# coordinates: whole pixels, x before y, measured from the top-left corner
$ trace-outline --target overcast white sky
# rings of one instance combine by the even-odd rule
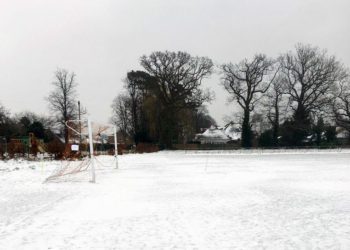
[[[193,55],[211,57],[215,63],[235,62],[259,52],[274,56],[292,49],[297,42],[309,43],[328,49],[329,53],[336,55],[345,65],[350,66],[350,0],[152,0],[0,0],[0,102],[13,113],[28,110],[41,114],[49,114],[45,98],[52,88],[51,83],[54,79],[54,71],[58,68],[65,68],[76,73],[77,77],[79,98],[96,121],[107,122],[111,114],[110,106],[113,99],[122,89],[123,81],[128,70],[139,69],[139,57],[157,50],[186,51]],[[205,81],[205,87],[210,87],[216,94],[216,100],[208,106],[210,114],[221,124],[223,116],[232,112],[233,105],[226,106],[227,95],[219,83],[219,76],[215,75]]]

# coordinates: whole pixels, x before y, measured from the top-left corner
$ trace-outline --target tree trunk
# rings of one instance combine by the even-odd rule
[[[273,127],[273,144],[274,146],[278,146],[279,127],[279,109],[278,104],[276,101],[275,108],[275,117]]]
[[[138,123],[137,110],[136,101],[134,97],[132,100],[132,116],[133,128],[134,132],[133,130],[134,143],[137,145],[139,141],[139,132]]]
[[[69,142],[69,131],[67,126],[65,124],[64,127],[64,139],[66,146]]]
[[[176,125],[176,115],[173,109],[169,108],[165,108],[161,113],[161,120],[160,143],[164,148],[171,149],[172,147],[172,141],[174,137],[175,133]]]
[[[252,133],[250,123],[250,113],[249,109],[245,109],[244,112],[244,116],[242,126],[242,131],[241,146],[244,148],[248,148],[252,147]]]
[[[305,108],[300,102],[294,114],[294,126],[293,131],[291,131],[293,134],[294,145],[299,146],[303,145],[303,141],[306,137],[310,131],[310,124],[309,115]]]

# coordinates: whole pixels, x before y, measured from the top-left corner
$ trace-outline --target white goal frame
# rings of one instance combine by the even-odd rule
[[[65,122],[66,127],[70,129],[79,135],[81,135],[81,133],[70,126],[67,124],[70,122],[78,122],[82,123],[83,122],[87,122],[88,126],[88,133],[89,143],[90,155],[89,155],[91,163],[91,178],[90,182],[95,183],[96,181],[95,164],[94,155],[93,142],[92,125],[92,121],[90,117],[86,120],[70,120]],[[117,129],[116,125],[112,124],[103,124],[108,127],[113,127],[114,138],[115,148],[115,153],[114,155],[116,164],[115,168],[118,169],[118,155],[117,136]]]

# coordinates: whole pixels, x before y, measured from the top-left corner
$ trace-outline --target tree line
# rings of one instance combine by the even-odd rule
[[[204,57],[195,57],[185,52],[157,52],[140,57],[140,64],[144,70],[128,72],[125,79],[124,91],[115,98],[112,105],[113,111],[113,119],[125,138],[130,137],[135,143],[144,142],[153,142],[168,148],[174,143],[191,142],[194,134],[200,132],[200,128],[206,128],[211,124],[215,124],[214,119],[210,117],[204,105],[212,100],[214,96],[209,90],[202,90],[202,81],[213,73],[215,67],[219,70],[221,77],[221,84],[231,97],[231,101],[241,109],[238,121],[241,125],[242,134],[241,139],[241,146],[247,148],[252,146],[254,140],[257,136],[253,128],[257,120],[263,125],[260,131],[259,141],[261,146],[300,146],[304,144],[306,139],[311,136],[317,137],[313,140],[318,144],[323,140],[334,141],[336,125],[350,133],[350,91],[349,70],[334,56],[329,55],[327,51],[310,45],[297,44],[294,49],[283,54],[276,58],[271,58],[263,54],[257,54],[251,59],[244,59],[236,63],[230,62],[215,66],[211,59]]]
[[[3,144],[8,144],[13,139],[28,137],[29,133],[32,133],[36,138],[48,143],[48,150],[56,154],[64,150],[64,146],[55,143],[55,139],[62,139],[64,144],[68,144],[69,138],[69,132],[66,123],[70,120],[78,119],[79,113],[86,114],[86,108],[80,108],[77,99],[77,88],[76,76],[74,72],[70,72],[64,69],[57,69],[54,75],[54,81],[51,83],[53,88],[45,99],[51,112],[50,115],[39,115],[29,111],[22,112],[12,115],[8,109],[0,103],[0,144],[2,144],[0,148],[0,157],[5,151]],[[16,147],[11,150],[16,152]],[[23,149],[19,149],[22,153]]]
[[[301,146],[310,135],[318,145],[323,141],[333,142],[335,138],[335,128],[340,127],[350,134],[350,78],[349,69],[340,62],[335,56],[329,55],[327,51],[310,45],[297,44],[294,49],[282,54],[275,59],[263,54],[257,54],[250,59],[216,65],[207,57],[193,56],[185,52],[159,51],[140,57],[141,70],[130,70],[126,75],[124,82],[124,90],[112,101],[112,122],[118,126],[120,135],[125,142],[128,138],[132,143],[153,143],[165,148],[172,148],[174,143],[191,143],[195,134],[216,123],[205,106],[214,99],[214,93],[208,89],[203,89],[202,82],[217,70],[221,77],[220,85],[229,93],[231,104],[241,108],[231,123],[239,123],[242,131],[241,146],[248,148],[253,146],[257,138],[260,146]],[[37,115],[32,112],[23,112],[13,115],[0,103],[0,142],[31,133],[47,142],[52,140],[56,131],[60,131],[65,143],[69,141],[69,132],[65,124],[70,120],[75,120],[87,113],[86,109],[81,107],[78,101],[76,74],[64,69],[56,69],[51,91],[45,98],[51,112],[48,116]]]
[[[202,90],[201,86],[203,79],[212,74],[213,68],[213,63],[209,58],[203,57],[194,57],[185,52],[155,52],[148,56],[141,56],[140,63],[145,71],[132,71],[128,72],[124,82],[125,92],[117,96],[114,100],[112,106],[114,115],[113,120],[119,127],[123,137],[131,137],[135,143],[144,142],[156,143],[164,147],[171,148],[173,142],[185,142],[190,141],[193,134],[197,132],[202,127],[207,127],[216,122],[210,116],[203,103],[212,100],[213,94],[208,90]]]

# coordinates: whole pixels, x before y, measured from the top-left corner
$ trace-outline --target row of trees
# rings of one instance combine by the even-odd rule
[[[22,112],[12,115],[10,113],[4,106],[0,105],[0,160],[5,156],[12,157],[16,155],[23,155],[27,153],[37,154],[38,150],[38,140],[48,143],[46,149],[55,154],[62,150],[62,145],[55,145],[54,140],[54,135],[49,128],[53,127],[53,120],[44,116],[40,116],[32,112]],[[34,135],[34,138],[31,136]],[[10,140],[15,139],[17,140]]]
[[[213,70],[213,63],[210,59],[203,57],[193,57],[189,54],[184,52],[155,52],[148,56],[141,57],[140,62],[145,71],[129,71],[125,80],[125,92],[117,96],[113,102],[112,106],[114,115],[113,119],[118,125],[124,137],[131,137],[137,145],[138,142],[154,142],[159,143],[165,147],[171,147],[173,142],[181,142],[190,140],[192,135],[202,127],[206,127],[216,123],[209,115],[207,110],[201,105],[205,102],[212,100],[213,96],[211,92],[200,88],[203,79],[210,75]]]
[[[334,126],[340,126],[350,133],[350,89],[349,70],[333,56],[328,55],[326,51],[308,45],[298,44],[294,51],[290,51],[274,59],[262,54],[255,55],[251,60],[245,59],[237,63],[228,63],[217,66],[221,75],[221,84],[231,96],[231,100],[241,108],[240,117],[242,132],[242,147],[252,147],[256,117],[260,117],[260,123],[268,124],[263,128],[262,139],[271,146],[284,145],[301,145],[308,135],[315,133],[319,139],[325,132],[330,139],[334,134]],[[211,59],[204,57],[194,57],[185,52],[165,52],[153,52],[148,56],[141,56],[140,61],[143,71],[129,71],[125,79],[124,91],[113,100],[113,122],[117,124],[122,135],[136,143],[143,142],[151,142],[160,144],[170,148],[174,142],[180,143],[192,141],[193,135],[215,123],[204,105],[214,99],[213,92],[202,89],[202,81],[213,73],[215,67]],[[67,121],[77,119],[82,112],[77,99],[77,86],[75,74],[59,68],[55,73],[55,80],[52,84],[53,88],[46,99],[52,112],[50,118],[40,117],[30,113],[26,113],[10,116],[8,111],[0,104],[0,135],[7,139],[33,132],[39,138],[47,137],[43,131],[54,128],[62,130],[65,142],[68,143],[68,130],[65,125]]]
[[[265,114],[271,125],[273,145],[278,145],[278,138],[280,134],[280,125],[283,121],[283,126],[289,128],[283,139],[290,145],[301,145],[307,136],[313,132],[313,127],[324,122],[340,126],[348,130],[349,118],[347,111],[348,106],[349,72],[334,56],[329,56],[326,51],[307,45],[297,44],[295,50],[282,55],[277,59],[273,60],[264,55],[257,55],[250,61],[244,60],[237,64],[226,64],[221,67],[223,74],[223,83],[226,89],[243,109],[242,137],[242,146],[250,147],[252,142],[250,116],[251,112],[259,112]]]
[[[221,73],[223,86],[231,96],[231,100],[238,104],[241,109],[242,147],[251,147],[254,133],[253,129],[252,116],[259,114],[268,125],[266,134],[270,137],[270,146],[277,146],[283,141],[285,145],[302,145],[308,135],[316,131],[319,135],[328,131],[332,135],[330,127],[340,126],[350,132],[350,91],[349,70],[333,56],[328,55],[326,51],[309,45],[297,44],[294,51],[288,52],[274,59],[262,54],[255,55],[251,60],[245,59],[237,63],[228,63],[218,66]],[[202,81],[213,73],[214,65],[210,59],[205,57],[194,57],[184,52],[166,52],[155,52],[148,56],[141,56],[140,63],[145,71],[130,71],[127,75],[125,82],[125,93],[119,95],[113,102],[113,118],[125,136],[130,136],[135,142],[146,141],[159,142],[170,148],[174,141],[188,141],[195,132],[199,132],[200,127],[207,127],[215,122],[203,107],[204,102],[209,102],[213,99],[213,95],[210,91],[201,89]]]
[[[22,112],[18,113],[13,116],[11,116],[9,111],[2,105],[0,103],[0,136],[4,139],[2,140],[23,136],[28,136],[29,133],[33,133],[38,138],[49,140],[49,134],[45,132],[46,128],[52,126],[52,120],[46,117],[37,115],[31,112]]]

